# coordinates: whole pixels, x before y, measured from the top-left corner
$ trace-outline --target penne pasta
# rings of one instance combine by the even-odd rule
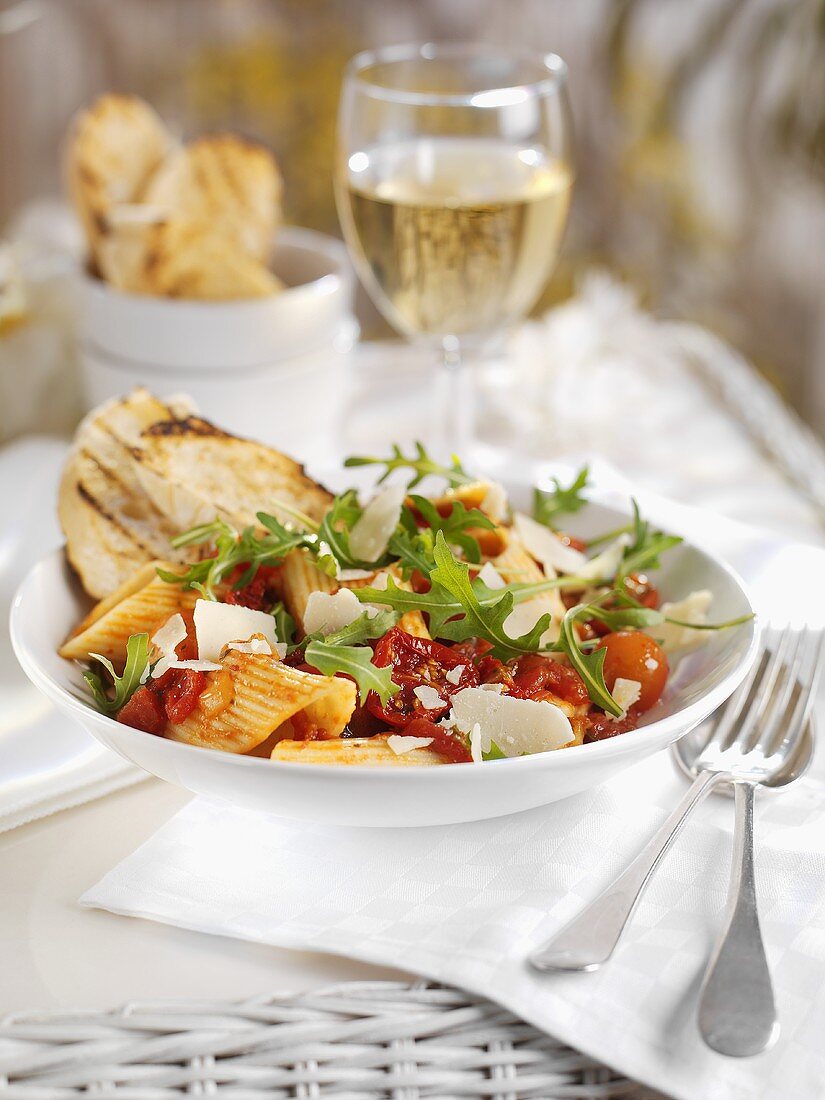
[[[221,663],[231,676],[234,692],[231,702],[220,714],[209,716],[197,706],[182,722],[168,725],[165,736],[176,741],[236,753],[246,753],[259,745],[291,718],[330,695],[335,698],[326,711],[316,709],[315,716],[330,721],[329,733],[339,732],[349,717],[344,717],[347,699],[355,704],[354,686],[347,681],[309,673],[289,667],[273,656],[230,651]],[[209,677],[221,674],[210,672]]]
[[[302,634],[305,630],[304,616],[310,595],[318,591],[333,594],[343,587],[355,590],[372,584],[379,570],[367,577],[344,581],[329,576],[321,570],[304,550],[297,550],[289,554],[284,561],[281,571],[284,603]],[[431,638],[423,618],[418,611],[405,613],[399,621],[399,627],[415,637]],[[386,569],[395,576],[400,587],[409,589],[409,584],[400,579],[397,568]]]
[[[300,632],[304,634],[304,616],[310,595],[318,591],[332,594],[340,588],[340,583],[323,572],[315,563],[306,551],[301,549],[293,551],[286,556],[281,567],[281,579],[284,603]]]
[[[86,660],[91,653],[99,654],[109,659],[117,669],[122,667],[129,635],[145,632],[150,633],[176,612],[192,608],[199,597],[198,592],[162,581],[157,575],[156,566],[178,572],[181,568],[164,562],[153,562],[142,566],[131,580],[96,606],[59,650],[61,656],[68,659]]]
[[[276,745],[271,754],[272,761],[314,764],[380,767],[395,766],[429,766],[443,764],[444,759],[427,748],[416,748],[400,754],[395,753],[388,745],[386,735],[378,735],[371,738],[351,738],[320,741],[305,741],[283,740]]]
[[[513,531],[509,531],[506,548],[491,562],[506,583],[536,583],[547,579],[547,575],[542,568],[529,554]],[[551,590],[535,596],[521,604],[517,605],[512,614],[517,617],[515,622],[509,624],[512,633],[524,633],[545,612],[552,616],[552,624],[543,637],[554,641],[558,636],[560,624],[566,612],[559,590]]]
[[[490,483],[485,481],[479,481],[449,490],[433,502],[440,511],[448,510],[452,503],[457,501],[469,509],[477,508],[486,513],[488,510],[485,504],[492,487]],[[507,543],[507,528],[497,523],[495,529],[475,528],[468,528],[468,533],[476,539],[483,554],[488,557],[494,557],[503,551]],[[497,520],[497,516],[490,517]]]

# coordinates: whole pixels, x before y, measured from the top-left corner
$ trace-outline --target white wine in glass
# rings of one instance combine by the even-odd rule
[[[349,66],[342,97],[336,191],[344,235],[361,278],[385,317],[406,336],[440,346],[449,372],[441,450],[460,450],[467,445],[469,400],[460,353],[524,317],[540,295],[554,267],[566,222],[573,179],[565,66],[557,56],[495,55],[478,46],[428,46],[400,47],[357,56]]]

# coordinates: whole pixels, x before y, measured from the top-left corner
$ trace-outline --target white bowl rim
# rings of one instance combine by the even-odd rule
[[[284,225],[276,233],[275,248],[279,243],[323,255],[332,263],[334,269],[315,279],[292,286],[286,286],[276,294],[258,298],[248,298],[225,300],[205,300],[167,297],[129,292],[116,287],[97,276],[90,274],[84,263],[78,265],[76,276],[88,293],[126,303],[137,303],[146,308],[168,313],[181,312],[183,308],[196,313],[214,313],[234,311],[254,313],[270,306],[274,298],[285,302],[285,295],[293,299],[299,294],[310,295],[318,299],[328,298],[338,292],[348,276],[349,262],[346,246],[337,238],[305,227]]]
[[[640,738],[667,741],[674,725],[687,732],[720,706],[742,682],[758,651],[762,628],[755,614],[754,618],[734,629],[751,631],[747,649],[719,683],[700,698],[675,713],[615,737],[565,748],[563,752],[553,751],[486,761],[484,767],[515,768],[562,766],[562,761],[581,760],[583,752],[593,761],[635,753]],[[130,740],[156,736],[119,723],[73,695],[39,665],[21,639],[18,620],[26,589],[39,571],[58,559],[65,563],[64,547],[60,546],[34,564],[18,587],[11,605],[9,624],[12,645],[19,662],[33,683],[53,701],[82,716],[84,724],[91,718],[117,726],[119,737]],[[375,776],[374,782],[379,782],[383,769],[360,765],[338,765],[279,761],[247,755],[219,752],[228,767],[262,767],[340,776],[344,783],[347,775],[362,779],[367,775]],[[726,562],[710,550],[696,545],[685,538],[684,545],[706,558],[727,575],[739,590],[752,613],[754,609],[747,587],[737,572]],[[465,774],[470,762],[426,771],[437,782],[450,782],[449,776]],[[215,756],[217,750],[154,737],[174,749]],[[397,768],[392,773],[402,782],[414,782],[419,768]],[[613,497],[595,492],[588,499],[620,512]],[[557,766],[548,762],[555,759]]]

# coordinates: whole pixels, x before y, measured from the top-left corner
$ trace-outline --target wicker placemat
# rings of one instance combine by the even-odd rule
[[[659,1095],[636,1085],[511,1015],[499,1006],[455,990],[426,983],[352,982],[294,996],[267,996],[241,1002],[140,1002],[110,1012],[64,1011],[18,1013],[0,1022],[0,1095],[6,1100],[55,1100],[82,1095],[102,1100],[164,1100],[195,1095],[248,1100],[332,1096],[354,1100],[415,1100],[426,1097],[480,1097],[507,1100],[530,1097],[564,1100],[653,1100]]]

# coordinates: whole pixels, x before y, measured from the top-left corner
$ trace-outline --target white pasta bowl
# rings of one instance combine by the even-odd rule
[[[409,826],[442,825],[501,816],[547,804],[601,784],[617,772],[664,748],[703,720],[735,690],[755,656],[759,631],[755,620],[729,630],[708,633],[708,642],[674,662],[665,694],[638,729],[607,740],[524,757],[432,767],[349,767],[281,762],[205,749],[167,740],[117,723],[94,709],[78,667],[58,657],[57,647],[90,606],[59,549],[39,562],[23,582],[11,607],[11,638],[20,663],[34,684],[70,719],[81,724],[93,737],[150,773],[197,793],[223,799],[242,807],[296,819],[352,826]],[[747,614],[752,608],[742,582],[728,566],[712,555],[686,542],[666,554],[655,581],[665,599],[676,600],[699,588],[713,592],[712,619],[720,622]],[[620,510],[594,502],[569,526],[584,537],[615,528],[628,519]]]

